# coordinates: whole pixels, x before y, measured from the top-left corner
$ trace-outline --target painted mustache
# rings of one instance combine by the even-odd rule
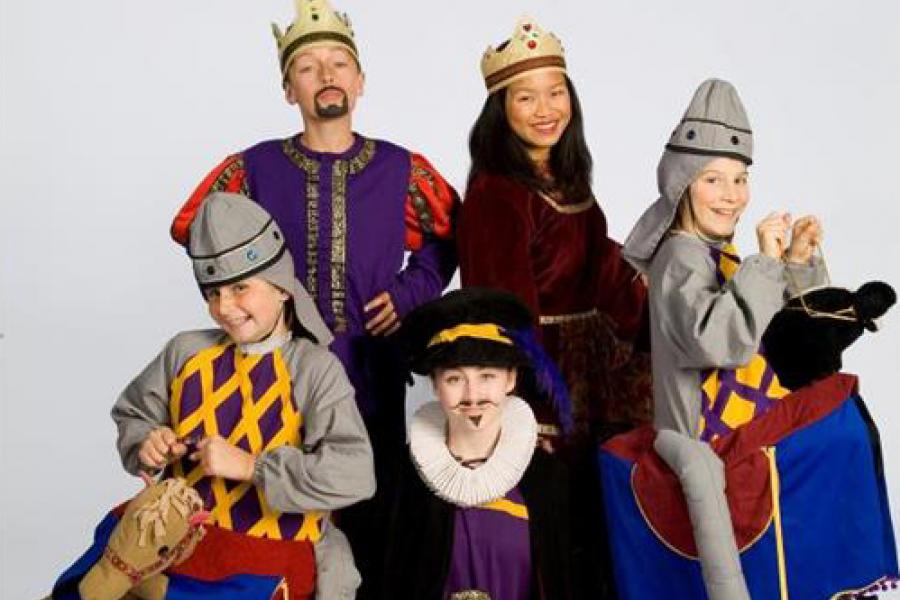
[[[486,399],[474,401],[472,400],[463,400],[458,403],[451,408],[454,410],[460,409],[479,408],[483,408],[491,406],[499,407],[499,403]]]
[[[484,399],[475,401],[471,400],[463,400],[456,404],[453,408],[454,411],[459,411],[464,413],[472,409],[487,409],[491,407],[499,408],[499,403],[489,400]],[[476,428],[480,426],[483,416],[482,414],[477,414],[475,415],[465,415],[472,423]]]

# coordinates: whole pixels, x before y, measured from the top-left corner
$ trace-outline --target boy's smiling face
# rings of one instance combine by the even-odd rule
[[[290,297],[287,293],[259,277],[252,277],[229,284],[204,288],[204,294],[207,300],[209,312],[215,322],[237,343],[250,343],[262,341],[273,334],[283,334],[288,331],[284,314],[285,301]]]

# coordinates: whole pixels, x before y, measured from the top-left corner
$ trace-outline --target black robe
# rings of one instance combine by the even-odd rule
[[[383,599],[444,600],[443,593],[451,562],[455,506],[443,500],[430,491],[415,469],[411,459],[406,458],[391,505],[385,510],[389,532],[385,547],[385,567],[381,586]],[[557,458],[537,449],[518,486],[529,512],[529,530],[533,577],[531,598],[535,600],[570,600],[575,597],[572,552],[569,529],[569,484],[566,466]]]

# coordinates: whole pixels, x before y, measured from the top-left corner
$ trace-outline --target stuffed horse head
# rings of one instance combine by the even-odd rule
[[[209,516],[198,493],[181,478],[166,479],[156,483],[145,476],[147,487],[130,501],[112,533],[101,558],[85,576],[78,586],[83,600],[111,600],[121,598],[133,588],[160,574],[163,570],[186,559],[203,536],[203,523]]]
[[[876,280],[863,285],[855,293],[843,288],[829,287],[813,290],[791,299],[771,321],[762,339],[764,353],[783,386],[794,390],[839,371],[842,366],[842,352],[859,338],[865,331],[877,331],[877,320],[897,301],[896,293],[890,285]]]

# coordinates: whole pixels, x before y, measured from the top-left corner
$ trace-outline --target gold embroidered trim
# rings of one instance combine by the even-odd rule
[[[595,308],[587,311],[558,315],[541,315],[539,318],[539,325],[553,325],[588,319],[599,315],[598,310]]]
[[[332,170],[332,224],[330,274],[331,288],[331,306],[335,321],[334,332],[343,332],[347,329],[346,306],[346,256],[347,234],[347,177],[363,170],[371,161],[375,154],[375,142],[366,139],[360,151],[353,159],[335,161]],[[319,212],[319,190],[321,163],[306,156],[295,147],[293,140],[289,138],[283,141],[282,146],[284,152],[299,168],[306,172],[307,262],[307,289],[314,298],[318,291],[317,278],[318,274]]]
[[[553,424],[549,424],[539,423],[537,429],[538,436],[547,437],[559,437],[561,432],[559,427]]]
[[[332,223],[330,272],[331,284],[331,304],[335,322],[335,332],[345,332],[347,328],[346,305],[346,257],[347,235],[347,178],[360,172],[370,163],[375,153],[375,142],[366,139],[360,152],[352,159],[335,161],[332,171]]]
[[[435,185],[433,173],[426,169],[414,164],[408,188],[408,192],[417,215],[422,231],[430,234],[434,234],[434,220],[426,199],[420,187],[417,182],[421,179],[427,181],[432,190],[435,189]]]
[[[486,592],[479,590],[464,590],[451,593],[449,600],[491,600],[491,596]]]
[[[284,152],[298,167],[306,173],[306,218],[307,222],[306,259],[307,270],[306,287],[311,296],[315,298],[318,290],[317,279],[318,272],[319,202],[320,163],[306,156],[294,146],[293,142],[290,138],[283,141],[282,146]]]
[[[213,183],[210,188],[209,193],[225,191],[229,182],[231,181],[237,171],[244,170],[244,162],[242,156],[237,156],[220,174]],[[249,197],[249,190],[246,176],[241,180],[240,193]]]
[[[331,301],[332,309],[335,319],[335,332],[343,332],[347,331],[346,306],[346,244],[347,228],[346,211],[347,175],[349,168],[347,162],[339,160],[335,162],[332,171],[332,225],[330,275],[331,281]]]
[[[594,198],[590,198],[577,204],[565,205],[567,204],[561,204],[546,193],[538,191],[537,195],[551,206],[556,211],[563,214],[575,214],[583,212],[591,208],[596,202]]]
[[[366,140],[357,156],[349,160],[349,174],[354,175],[361,171],[370,163],[374,156],[376,148],[374,140]]]

